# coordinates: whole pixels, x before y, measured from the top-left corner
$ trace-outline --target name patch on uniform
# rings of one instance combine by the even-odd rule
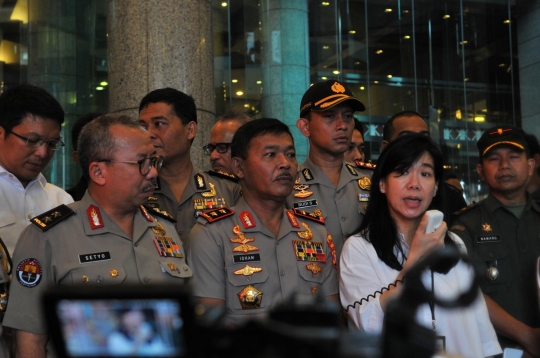
[[[317,206],[318,204],[317,200],[315,199],[311,199],[313,200],[309,200],[298,202],[293,203],[294,208],[304,208],[308,207]]]
[[[260,256],[260,254],[256,253],[258,254],[239,255],[233,255],[233,259],[234,263],[235,263],[256,262],[261,261]]]
[[[500,242],[502,241],[500,235],[492,235],[490,236],[476,236],[476,243],[483,243]]]
[[[111,257],[110,252],[98,252],[100,253],[95,253],[79,255],[79,261],[81,264],[100,261],[111,260]]]

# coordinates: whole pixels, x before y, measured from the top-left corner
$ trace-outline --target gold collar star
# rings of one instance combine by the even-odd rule
[[[488,232],[492,231],[492,229],[490,225],[490,224],[487,223],[482,225],[482,230]]]

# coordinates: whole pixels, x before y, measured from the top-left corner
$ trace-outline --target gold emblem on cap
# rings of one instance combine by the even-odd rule
[[[248,265],[247,264],[244,268],[234,271],[235,276],[236,275],[239,275],[250,276],[254,274],[262,271],[262,268],[256,267],[252,267]]]
[[[110,270],[110,276],[114,278],[118,276],[119,275],[118,270],[114,269]]]
[[[250,285],[246,286],[238,295],[241,305],[243,309],[255,309],[259,308],[262,301],[262,297],[263,293],[261,291]]]
[[[371,182],[370,178],[366,177],[364,177],[360,179],[359,178],[358,183],[359,187],[363,190],[370,190],[371,186]]]
[[[302,232],[297,232],[297,235],[301,238],[305,240],[310,240],[313,238],[313,234],[307,224],[302,222],[301,224],[307,230]]]
[[[492,229],[490,225],[490,224],[487,223],[482,225],[482,230],[488,232],[492,231]]]
[[[161,223],[158,222],[158,225],[151,228],[153,232],[160,236],[164,236],[166,234],[166,230],[164,228]]]
[[[337,82],[335,82],[332,86],[331,88],[334,92],[339,93],[344,93],[345,91],[345,90],[344,86]]]

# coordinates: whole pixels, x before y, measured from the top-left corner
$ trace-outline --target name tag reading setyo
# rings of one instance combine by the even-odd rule
[[[308,207],[317,206],[318,204],[316,199],[311,199],[313,200],[309,200],[298,202],[293,203],[295,209],[296,208],[304,208]]]
[[[478,244],[496,242],[501,242],[501,236],[499,235],[493,235],[489,236],[476,236],[476,243]]]
[[[260,258],[260,254],[256,253],[258,254],[235,255],[233,255],[233,257],[234,263],[235,263],[256,262],[261,260]]]
[[[111,256],[109,252],[101,252],[99,253],[95,253],[89,254],[79,255],[79,261],[81,264],[94,262],[101,261],[111,260]]]

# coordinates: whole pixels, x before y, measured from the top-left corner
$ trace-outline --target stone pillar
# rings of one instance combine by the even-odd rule
[[[540,138],[540,107],[537,102],[540,98],[540,59],[539,53],[540,43],[540,0],[517,0],[517,11],[518,15],[517,24],[518,53],[519,59],[519,74],[521,106],[522,126],[524,130]]]
[[[296,122],[299,117],[301,97],[309,87],[309,50],[308,27],[308,9],[307,0],[274,0],[270,1],[261,1],[261,54],[262,84],[263,88],[261,100],[262,104],[262,111],[266,117],[273,117],[282,120],[290,127],[294,137],[299,163],[303,162],[308,152],[308,140],[296,129]]]
[[[202,146],[208,141],[210,130],[215,120],[215,110],[213,76],[212,35],[211,23],[212,13],[210,0],[121,0],[108,0],[108,39],[110,107],[111,112],[120,112],[137,117],[140,100],[149,92],[158,88],[169,87],[175,88],[194,97],[198,112],[198,132],[191,150],[192,160],[197,166],[207,169],[210,163],[202,151]]]

